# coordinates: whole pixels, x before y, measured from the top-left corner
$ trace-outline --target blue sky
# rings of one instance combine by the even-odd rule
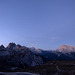
[[[63,44],[65,44],[75,46],[75,0],[0,0],[0,44],[5,44],[3,45],[7,46],[9,42],[16,42],[14,43],[24,45],[30,47],[32,47],[33,46],[37,48],[48,49],[55,49],[59,46]]]

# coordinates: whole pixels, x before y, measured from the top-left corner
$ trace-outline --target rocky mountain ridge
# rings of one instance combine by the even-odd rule
[[[5,48],[2,44],[0,47],[0,71],[9,70],[15,70],[16,69],[29,67],[39,65],[47,61],[62,60],[75,60],[75,47],[73,46],[63,45],[59,46],[56,50],[47,50],[39,49],[33,48],[35,47],[29,48],[24,46],[18,45],[20,44],[16,45],[15,43],[8,43],[10,44],[6,47]]]
[[[24,46],[21,46],[21,45],[17,45],[15,43],[9,43],[9,45],[5,48],[3,45],[0,46],[0,70],[2,70],[2,68],[6,68],[7,66],[10,66],[8,67],[9,70],[10,68],[17,67],[17,68],[24,68],[28,66],[36,66],[36,65],[39,65],[43,63],[43,61],[41,57],[35,54],[33,52],[29,50],[30,49]],[[4,65],[6,65],[4,66]],[[3,67],[1,68],[1,67]],[[6,67],[5,66],[6,66]]]
[[[30,51],[32,51],[36,54],[41,56],[42,57],[44,61],[57,60],[75,60],[75,47],[73,46],[66,45],[62,45],[60,46],[55,50],[45,50],[39,49],[40,51],[39,52],[37,51],[38,49],[33,48],[35,49]]]

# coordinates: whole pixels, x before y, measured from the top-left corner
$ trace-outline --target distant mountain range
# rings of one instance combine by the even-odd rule
[[[20,44],[16,45],[15,43],[8,43],[10,44],[6,47],[5,48],[2,44],[0,47],[0,71],[6,71],[7,69],[7,71],[11,70],[11,71],[22,68],[26,68],[26,67],[39,65],[47,61],[51,61],[54,60],[52,61],[57,60],[75,60],[75,47],[73,46],[63,45],[59,46],[56,50],[47,50],[37,49],[33,47],[29,48],[24,46],[18,45]]]
[[[60,46],[55,50],[44,50],[40,49],[30,48],[31,51],[40,56],[43,58],[43,61],[56,60],[75,60],[75,47],[73,46],[66,45],[62,45]]]

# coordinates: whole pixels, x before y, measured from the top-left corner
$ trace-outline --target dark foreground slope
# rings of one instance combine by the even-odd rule
[[[24,71],[28,72],[37,73],[41,75],[75,75],[75,61],[50,61],[46,63],[44,63],[44,64],[32,67],[26,68]]]
[[[43,64],[32,67],[28,67],[24,69],[22,67],[21,69],[15,70],[16,72],[12,72],[12,73],[17,73],[18,71],[19,73],[17,75],[33,75],[36,74],[36,75],[75,75],[75,61],[49,61]],[[26,72],[26,73],[33,73],[33,74],[21,74],[21,72]],[[6,75],[5,73],[4,75]],[[20,74],[19,73],[20,73]]]

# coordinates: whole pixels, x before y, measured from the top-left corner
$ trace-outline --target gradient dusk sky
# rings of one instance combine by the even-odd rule
[[[24,46],[30,47],[34,46],[35,48],[50,49],[55,49],[59,46],[63,44],[65,44],[75,46],[75,0],[0,0],[0,45],[3,44],[6,46],[7,46],[9,42],[15,42],[17,44],[26,45]]]

